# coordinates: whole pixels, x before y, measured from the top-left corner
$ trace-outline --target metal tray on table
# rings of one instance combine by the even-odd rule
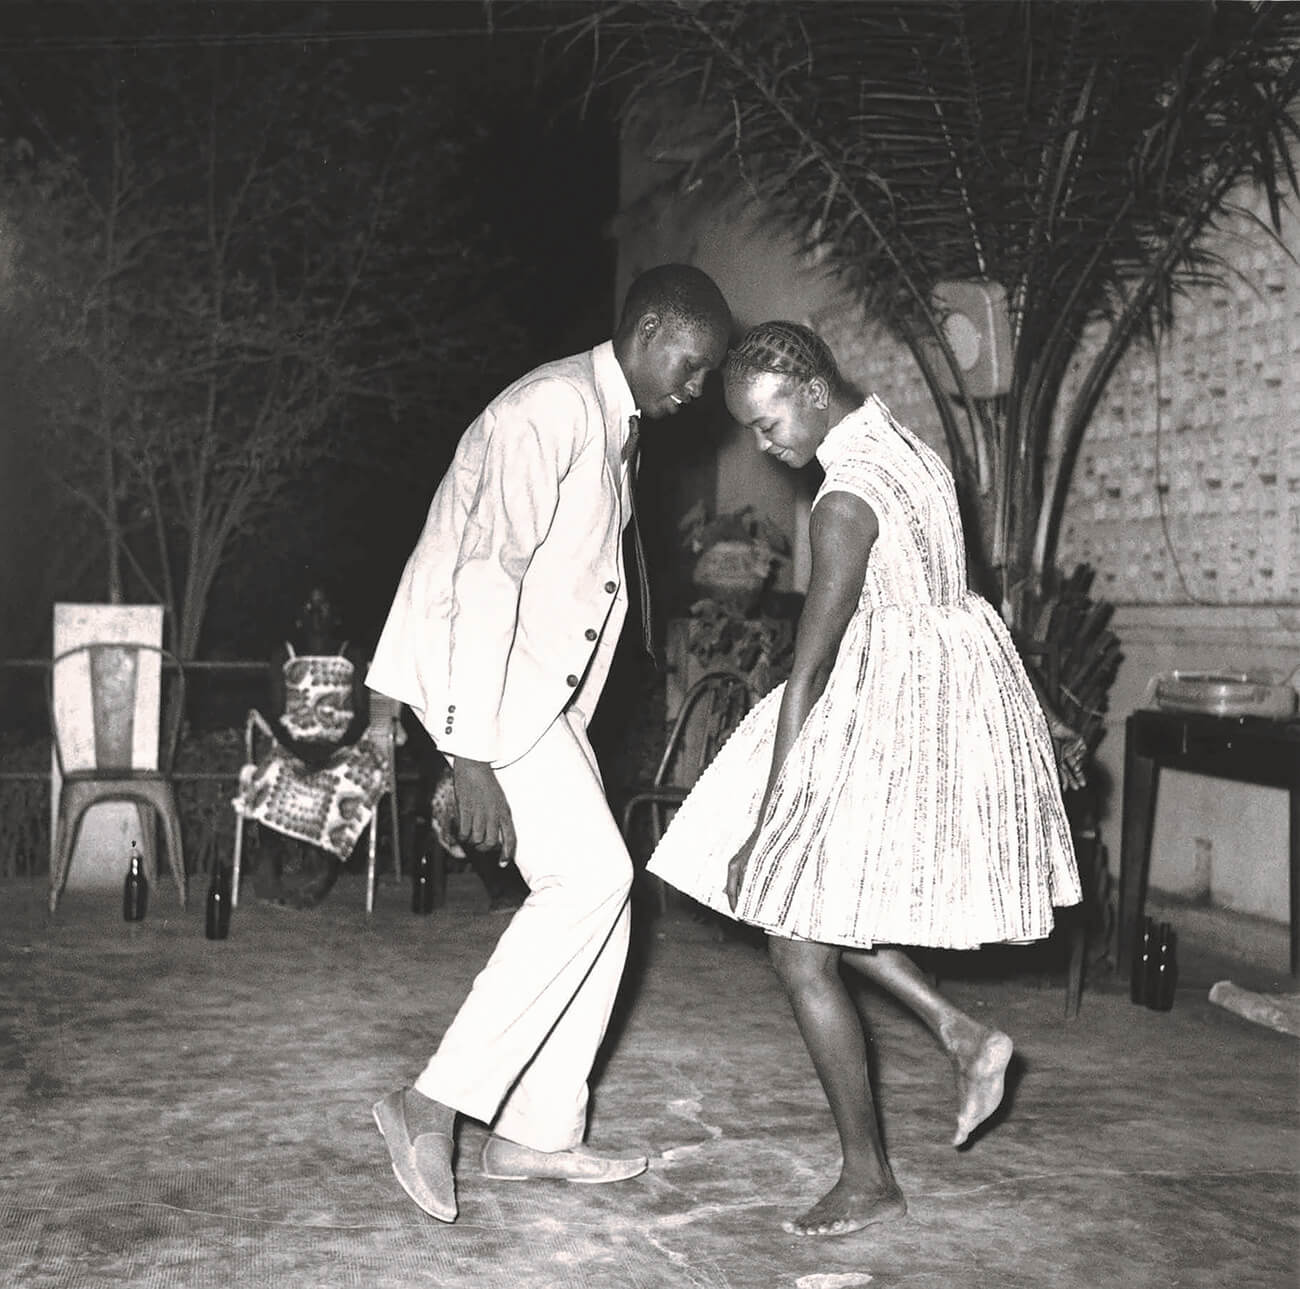
[[[1154,699],[1157,706],[1168,711],[1238,717],[1249,716],[1286,720],[1296,714],[1297,693],[1290,684],[1277,682],[1273,677],[1249,673],[1172,671],[1157,677],[1154,683]]]

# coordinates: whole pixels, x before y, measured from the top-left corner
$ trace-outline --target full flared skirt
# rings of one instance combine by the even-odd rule
[[[957,605],[892,606],[856,615],[849,625],[826,689],[808,716],[781,770],[733,915],[724,892],[728,862],[752,834],[767,783],[783,686],[765,697],[730,738],[679,809],[649,863],[649,870],[701,904],[780,935],[867,948],[880,943],[955,948],[1041,939],[1051,932],[1054,908],[1079,902],[1079,881],[1047,724],[1006,628],[983,599],[972,595]]]

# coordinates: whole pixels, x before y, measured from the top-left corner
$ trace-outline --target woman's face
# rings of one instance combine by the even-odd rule
[[[725,395],[727,407],[734,419],[753,434],[758,448],[793,469],[808,465],[828,430],[828,392],[825,382],[817,378],[804,382],[791,375],[768,372],[744,372],[727,378]]]

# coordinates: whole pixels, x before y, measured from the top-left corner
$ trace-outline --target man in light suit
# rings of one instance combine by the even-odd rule
[[[499,394],[465,433],[432,502],[424,529],[405,568],[366,683],[412,707],[452,764],[461,837],[476,847],[500,845],[503,859],[513,856],[530,890],[414,1087],[391,1092],[373,1107],[400,1184],[427,1214],[449,1223],[457,1214],[452,1158],[457,1114],[493,1125],[481,1164],[494,1179],[556,1178],[591,1183],[624,1180],[645,1170],[645,1157],[602,1157],[585,1146],[588,1073],[610,1017],[628,948],[631,861],[608,807],[586,729],[606,678],[627,607],[621,537],[631,515],[636,436],[641,421],[670,415],[701,394],[705,378],[724,358],[732,319],[712,279],[689,265],[664,265],[644,273],[631,285],[613,341],[537,368]]]

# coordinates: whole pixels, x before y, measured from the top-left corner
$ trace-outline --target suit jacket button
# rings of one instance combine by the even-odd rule
[[[578,676],[571,674],[566,677],[566,682],[569,687],[576,687],[578,683]]]
[[[594,641],[598,638],[598,634],[596,630],[590,628],[585,631],[585,638],[589,641]]]
[[[611,594],[615,592],[617,588],[615,581],[606,581],[604,588],[606,592]]]

